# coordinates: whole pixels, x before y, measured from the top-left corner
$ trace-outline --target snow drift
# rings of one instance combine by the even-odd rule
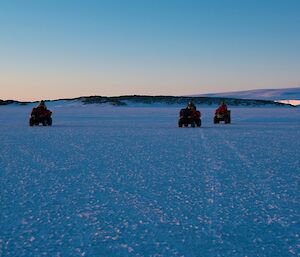
[[[250,99],[267,100],[271,100],[296,105],[300,104],[300,87],[295,88],[275,89],[260,89],[254,90],[240,91],[230,92],[218,93],[204,94],[198,95],[196,96],[217,97],[226,97],[242,99]]]

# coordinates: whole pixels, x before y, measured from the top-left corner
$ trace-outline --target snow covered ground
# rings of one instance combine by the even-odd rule
[[[148,108],[84,106],[65,106],[53,102],[54,127],[28,127],[28,116],[31,106],[0,106],[0,177],[0,256],[187,256],[300,256],[300,108],[232,108],[232,125],[212,125],[213,108],[202,108],[203,128],[177,129],[177,118],[178,108]]]

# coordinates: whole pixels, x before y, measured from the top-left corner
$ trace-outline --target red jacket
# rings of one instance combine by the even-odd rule
[[[191,109],[192,117],[198,119],[202,116],[201,115],[200,111],[195,110],[194,108],[192,111]]]
[[[195,110],[197,109],[193,109],[183,108],[185,109],[181,109],[180,113],[180,117],[182,118],[186,118],[190,117],[198,119],[202,116],[201,115],[200,111]]]
[[[31,114],[31,115],[44,116],[51,116],[52,112],[49,110],[47,110],[47,108],[42,106],[38,106],[38,107],[33,108]]]
[[[226,113],[227,111],[227,105],[225,104],[223,104],[220,106],[219,107],[216,111],[215,113],[217,114]]]

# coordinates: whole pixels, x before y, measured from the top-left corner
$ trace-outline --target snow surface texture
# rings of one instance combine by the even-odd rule
[[[28,127],[29,106],[6,106],[0,108],[0,137],[1,147],[0,164],[1,178],[0,205],[0,256],[187,256],[300,256],[300,192],[299,188],[300,172],[300,113],[298,108],[232,108],[233,125],[212,125],[213,108],[201,109],[203,116],[203,128],[177,128],[178,108],[125,108],[75,105],[67,107],[52,104],[54,127]]]
[[[300,87],[296,88],[274,89],[262,89],[243,91],[230,92],[220,93],[215,93],[198,95],[198,96],[217,97],[227,97],[231,98],[248,99],[269,100],[275,100],[279,102],[286,103],[294,105],[300,105]]]

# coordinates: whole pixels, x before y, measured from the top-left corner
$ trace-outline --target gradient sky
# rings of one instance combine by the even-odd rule
[[[0,0],[0,99],[34,100],[39,99],[50,99],[88,95],[160,94],[165,95],[183,95],[263,88],[280,88],[300,86],[300,0],[144,0]]]

